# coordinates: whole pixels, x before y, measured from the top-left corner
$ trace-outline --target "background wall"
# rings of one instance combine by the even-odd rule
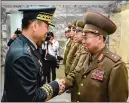
[[[17,14],[10,14],[10,25],[11,29],[10,27],[11,30],[10,35],[13,35],[14,31],[15,33],[16,28],[21,28],[21,24],[22,16],[24,16],[20,13],[15,13]]]
[[[129,36],[128,30],[129,26],[128,27],[129,21],[128,19],[129,15],[129,11],[126,5],[129,3],[129,1],[119,1],[115,2],[113,1],[111,2],[110,0],[110,3],[105,3],[97,2],[95,3],[93,2],[89,4],[87,3],[79,5],[74,5],[74,3],[72,4],[66,5],[60,4],[62,5],[50,5],[32,4],[31,6],[31,2],[27,4],[23,3],[25,4],[20,3],[18,4],[2,4],[2,45],[2,53],[1,55],[2,59],[2,63],[3,65],[5,60],[7,49],[8,51],[8,47],[6,46],[11,34],[17,29],[15,28],[19,28],[21,24],[22,14],[21,15],[18,11],[19,8],[42,7],[46,7],[50,6],[51,7],[55,6],[57,8],[55,13],[54,16],[53,21],[56,26],[54,28],[50,26],[50,30],[55,33],[55,38],[59,41],[60,45],[60,49],[61,55],[63,55],[64,47],[64,45],[66,41],[66,39],[64,35],[64,30],[68,23],[75,19],[82,19],[84,13],[89,10],[96,11],[103,14],[113,20],[116,24],[118,28],[116,32],[112,35],[109,36],[109,48],[114,52],[115,52],[121,56],[126,63],[129,62],[129,46],[126,44],[129,44],[128,40]],[[123,9],[121,11],[121,8],[125,8]]]

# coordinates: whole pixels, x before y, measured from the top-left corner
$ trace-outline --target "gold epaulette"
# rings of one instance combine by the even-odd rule
[[[122,58],[120,56],[110,51],[107,51],[105,54],[105,56],[109,58],[114,62],[116,62],[120,60]]]
[[[41,88],[44,89],[47,94],[47,99],[44,101],[47,101],[52,98],[53,94],[53,88],[48,84],[43,85]]]

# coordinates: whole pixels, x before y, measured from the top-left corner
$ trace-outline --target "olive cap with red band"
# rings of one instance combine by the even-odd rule
[[[103,35],[105,37],[108,35],[112,34],[116,31],[117,27],[116,26],[110,19],[103,15],[99,13],[95,12],[88,12],[84,14],[84,18],[85,26],[83,30],[85,32],[92,32],[97,35]]]

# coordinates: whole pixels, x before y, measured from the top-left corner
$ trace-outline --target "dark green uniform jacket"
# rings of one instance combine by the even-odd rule
[[[65,74],[68,74],[70,72],[70,68],[76,56],[76,53],[78,49],[80,44],[78,43],[74,43],[74,41],[71,45],[71,47],[67,56],[65,70]]]
[[[65,65],[66,64],[67,56],[69,52],[72,42],[71,38],[70,40],[69,38],[67,45],[66,43],[66,47],[64,51],[64,55],[63,64]]]
[[[87,52],[84,48],[85,47],[81,44],[80,44],[78,49],[75,55],[74,61],[73,62],[70,68],[70,72],[74,70],[76,67],[81,66],[82,66],[83,62],[85,61],[85,59]]]
[[[72,100],[72,102],[78,102],[76,101],[85,102],[126,102],[128,97],[128,72],[124,62],[120,59],[122,58],[116,54],[115,54],[110,51],[105,47],[104,49],[95,54],[91,56],[90,57],[90,53],[88,54],[84,64],[82,68],[78,68],[78,69],[70,73],[69,74],[66,79],[66,88],[70,88],[71,86],[74,90],[74,94],[73,92],[71,96]]]
[[[45,101],[57,95],[58,95],[59,87],[58,83],[55,81],[49,84],[42,85],[44,84],[44,79],[42,67],[41,58],[35,47],[26,37],[21,34],[11,45],[7,54],[7,55],[5,63],[5,78],[4,91],[2,101],[9,102],[30,102],[34,101],[41,102]]]

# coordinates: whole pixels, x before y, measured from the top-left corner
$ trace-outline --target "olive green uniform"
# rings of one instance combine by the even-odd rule
[[[82,44],[81,49],[78,53],[78,54],[75,59],[71,67],[70,72],[72,72],[74,70],[78,70],[78,69],[82,68],[83,65],[87,57],[88,52],[87,51],[83,45]],[[73,87],[71,90],[71,97],[74,96],[75,92],[74,92],[76,88],[74,89]],[[78,57],[78,55],[79,55],[79,56]],[[75,63],[75,64],[74,65],[74,63]],[[72,69],[72,67],[73,67],[73,68]]]
[[[70,72],[74,70],[76,67],[81,66],[82,66],[82,65],[84,61],[86,56],[85,56],[87,53],[83,45],[81,44],[80,43],[79,48],[76,53],[75,56],[76,56],[70,68]]]
[[[69,52],[72,42],[72,41],[73,40],[69,39],[67,44],[66,45],[65,51],[64,52],[64,56],[63,63],[65,66],[66,62],[67,56]]]
[[[85,102],[126,102],[128,97],[128,74],[127,69],[124,62],[121,59],[121,57],[109,51],[106,47],[97,53],[91,56],[89,52],[88,54],[84,64],[82,68],[76,70],[70,73],[69,74],[66,78],[66,88],[70,88],[71,86],[74,90],[74,93],[72,93],[71,98],[72,98],[72,102],[78,102],[76,101]]]
[[[75,55],[77,51],[80,44],[78,43],[74,43],[74,41],[71,45],[71,47],[67,56],[66,64],[65,69],[65,73],[67,76],[70,70],[70,68],[76,55]]]

